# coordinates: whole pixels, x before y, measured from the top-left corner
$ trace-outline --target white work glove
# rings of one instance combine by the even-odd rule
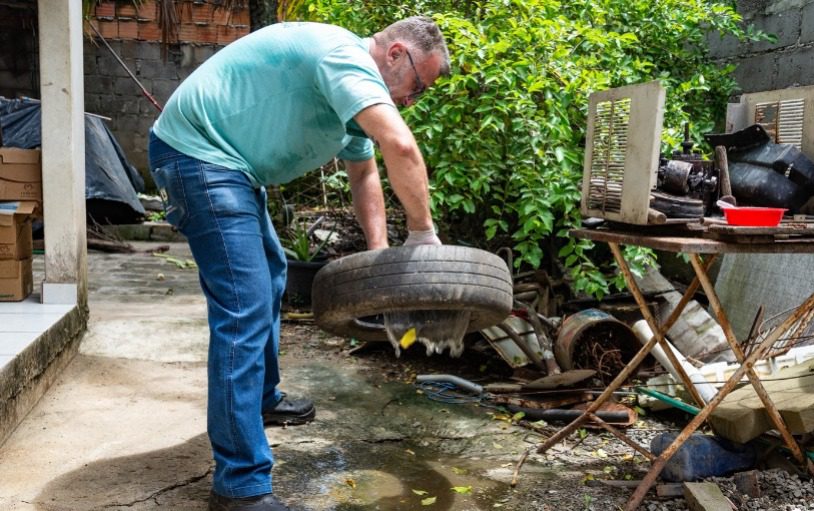
[[[403,245],[405,246],[420,245],[441,245],[442,243],[436,234],[434,228],[427,229],[429,230],[413,231],[408,231],[408,236]]]

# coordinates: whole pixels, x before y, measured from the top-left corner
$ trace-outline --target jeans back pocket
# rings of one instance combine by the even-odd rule
[[[183,229],[188,219],[188,212],[187,203],[182,180],[176,162],[168,162],[151,170],[152,176],[158,190],[164,206],[167,221],[177,229],[183,233]]]

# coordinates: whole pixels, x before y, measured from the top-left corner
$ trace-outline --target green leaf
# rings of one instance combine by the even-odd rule
[[[424,506],[429,506],[435,504],[437,497],[429,497],[421,500],[421,505]]]
[[[451,488],[452,490],[453,491],[459,494],[470,494],[472,491],[472,486],[457,486]]]

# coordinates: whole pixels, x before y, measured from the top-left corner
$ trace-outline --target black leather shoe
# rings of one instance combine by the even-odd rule
[[[288,398],[284,392],[281,400],[273,409],[262,412],[264,426],[277,425],[295,425],[304,424],[310,422],[314,419],[316,411],[313,403],[310,399],[304,398]]]
[[[208,507],[209,511],[290,511],[290,508],[283,504],[271,493],[263,495],[245,498],[229,498],[210,491]]]

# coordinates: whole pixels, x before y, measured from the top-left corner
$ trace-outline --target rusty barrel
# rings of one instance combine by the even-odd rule
[[[563,370],[578,369],[594,369],[601,380],[607,384],[616,376],[635,355],[641,346],[631,328],[607,313],[598,309],[588,309],[565,318],[554,346],[554,353],[557,362]]]

